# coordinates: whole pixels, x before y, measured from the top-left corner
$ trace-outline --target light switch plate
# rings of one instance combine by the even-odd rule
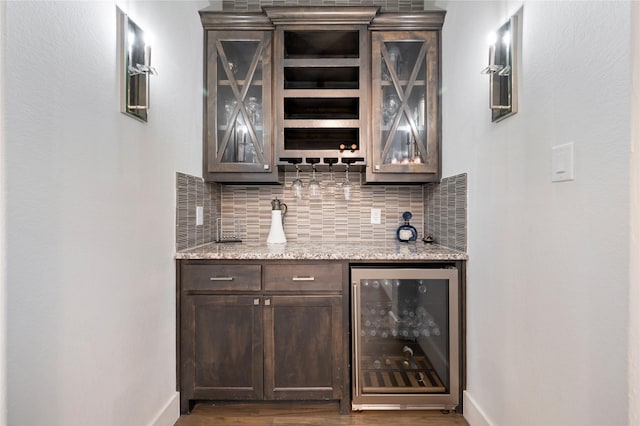
[[[203,207],[204,206],[196,206],[196,225],[203,225],[204,220]]]
[[[551,175],[551,182],[557,182],[575,180],[574,173],[574,142],[569,143],[552,147]]]
[[[381,222],[381,209],[377,208],[372,208],[371,211],[371,224],[380,224]]]

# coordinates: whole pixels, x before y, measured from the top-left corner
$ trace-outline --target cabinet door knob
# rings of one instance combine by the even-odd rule
[[[271,304],[271,300],[269,299],[265,299],[265,306],[270,306]]]
[[[260,305],[260,300],[259,298],[255,298],[254,300],[253,298],[253,305]]]

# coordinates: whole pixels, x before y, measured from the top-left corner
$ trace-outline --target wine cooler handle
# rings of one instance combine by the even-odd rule
[[[356,396],[359,396],[361,392],[360,375],[360,370],[361,366],[356,364],[360,362],[360,337],[359,333],[360,327],[360,313],[359,286],[357,281],[352,283],[353,287],[352,294],[353,297],[352,302],[352,324],[353,322],[352,331],[353,356],[352,366],[354,374],[354,382],[353,389]]]

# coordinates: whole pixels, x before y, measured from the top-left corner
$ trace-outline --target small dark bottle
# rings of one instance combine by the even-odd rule
[[[404,224],[399,227],[397,231],[397,238],[400,242],[404,242],[415,241],[417,238],[418,233],[415,227],[411,225],[409,221],[412,217],[411,213],[407,211],[403,213]]]

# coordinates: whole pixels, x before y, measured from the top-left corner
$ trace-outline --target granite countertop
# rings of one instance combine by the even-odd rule
[[[281,260],[285,259],[302,260],[431,260],[468,260],[466,253],[435,244],[426,244],[420,241],[413,243],[402,243],[395,241],[384,242],[330,243],[329,242],[307,243],[289,242],[285,244],[268,245],[264,243],[254,242],[232,243],[210,243],[177,252],[176,259],[226,259],[243,260],[247,259],[262,260]]]

